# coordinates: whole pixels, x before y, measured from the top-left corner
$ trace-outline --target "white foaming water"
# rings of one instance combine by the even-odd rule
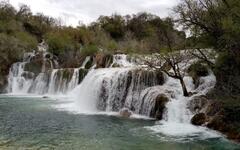
[[[68,92],[75,88],[79,83],[80,79],[82,80],[86,71],[85,70],[84,68],[86,64],[90,59],[90,57],[87,57],[80,68],[56,69],[46,70],[45,64],[46,65],[45,61],[49,61],[52,68],[54,66],[53,64],[57,65],[57,64],[56,60],[48,60],[45,58],[41,58],[44,60],[41,68],[41,73],[37,74],[32,73],[34,72],[25,71],[26,67],[25,66],[29,63],[31,63],[31,60],[35,57],[35,53],[25,53],[24,55],[23,62],[20,62],[14,63],[10,69],[8,79],[8,83],[7,92],[10,94],[15,95],[38,94],[42,95],[43,94],[49,94],[54,95],[59,94],[63,94]],[[50,53],[45,53],[41,55],[44,56]],[[82,72],[81,76],[80,74],[80,69]]]
[[[90,71],[79,86],[78,86],[71,92],[68,95],[73,102],[72,107],[68,104],[67,108],[69,108],[80,113],[84,113],[94,111],[103,111],[110,112],[114,111],[117,112],[124,108],[128,108],[134,113],[143,115],[147,116],[151,113],[152,105],[148,105],[144,106],[142,104],[144,100],[141,96],[141,92],[145,89],[152,86],[160,85],[165,79],[159,78],[157,71],[151,71],[143,69],[135,68],[106,68],[104,69],[94,69]]]
[[[12,65],[12,69],[11,67],[8,80],[8,86],[7,90],[17,94],[24,93],[28,92],[29,88],[30,88],[33,81],[32,79],[27,79],[23,76],[25,64],[27,63],[15,63]]]
[[[127,57],[128,57],[128,56],[124,54],[116,54],[118,55],[114,55],[113,58],[113,62],[111,66],[111,67],[116,64],[118,64],[119,67],[132,67],[137,66],[131,62],[130,63]]]
[[[170,98],[170,102],[168,102],[166,106],[166,110],[164,116],[164,120],[157,122],[156,126],[146,127],[146,128],[156,133],[161,133],[167,136],[172,137],[178,137],[178,140],[184,140],[193,137],[197,137],[197,138],[201,137],[202,139],[209,138],[214,138],[223,136],[214,131],[208,129],[204,127],[198,127],[191,124],[190,121],[193,115],[187,108],[187,105],[191,97],[184,97],[181,90],[181,86],[178,80],[170,78],[169,78],[162,88],[163,88],[168,91],[168,97]],[[208,90],[209,90],[215,86],[216,80],[215,76],[211,73],[210,72],[210,76],[202,77],[200,86],[196,89],[194,89],[194,86],[191,78],[188,77],[183,79],[185,82],[189,91],[194,91],[199,93],[193,96],[199,95],[206,94]]]

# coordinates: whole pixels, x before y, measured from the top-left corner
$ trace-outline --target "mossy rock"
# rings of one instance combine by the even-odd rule
[[[193,78],[193,83],[195,84],[195,88],[197,88],[198,87],[200,83],[199,79],[201,78],[199,77],[203,77],[209,75],[209,72],[207,66],[201,63],[202,62],[197,62],[193,64],[188,68],[188,70],[187,71],[189,75]]]
[[[87,75],[88,71],[87,69],[80,69],[79,72],[79,79],[78,84],[80,84],[85,77]]]
[[[37,61],[35,62],[31,62],[26,64],[24,70],[25,71],[31,72],[35,74],[35,75],[39,75],[37,74],[41,73],[42,69],[42,61]]]
[[[163,113],[165,108],[166,103],[169,101],[168,97],[167,97],[163,94],[161,94],[157,96],[155,100],[155,104],[150,114],[150,117],[155,118],[158,120],[162,120]]]
[[[63,78],[70,78],[71,77],[73,73],[73,69],[64,69],[63,72]]]
[[[90,69],[93,65],[93,57],[90,57],[90,60],[86,63],[85,68],[86,69]]]

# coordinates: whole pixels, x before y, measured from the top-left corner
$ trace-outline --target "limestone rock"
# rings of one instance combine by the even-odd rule
[[[194,126],[195,125],[199,126],[205,124],[207,120],[207,118],[205,114],[204,113],[200,113],[195,115],[194,115],[192,119],[191,118],[191,122]]]

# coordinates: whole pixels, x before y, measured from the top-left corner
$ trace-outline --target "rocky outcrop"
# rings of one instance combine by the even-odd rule
[[[206,96],[202,95],[200,96],[196,96],[192,98],[188,104],[188,108],[191,112],[195,114],[198,113],[205,112],[205,111],[207,108],[209,101]]]
[[[168,97],[167,97],[163,94],[161,94],[157,96],[155,100],[155,104],[151,112],[150,117],[155,118],[158,120],[162,120],[162,118],[164,111],[166,103],[169,101]]]
[[[228,109],[224,107],[222,103],[216,100],[210,99],[206,96],[197,96],[192,98],[188,105],[190,111],[191,111],[195,114],[191,120],[191,123],[195,125],[203,125],[214,130],[220,131],[224,134],[230,139],[240,142],[240,132],[236,129],[238,128],[235,124],[234,122],[237,122],[236,118],[231,118],[232,116],[236,116],[236,114],[240,114],[240,109]]]
[[[96,68],[105,68],[110,67],[111,63],[112,65],[113,59],[113,55],[109,54],[106,54],[100,53],[98,54],[97,54],[95,58],[96,64]]]

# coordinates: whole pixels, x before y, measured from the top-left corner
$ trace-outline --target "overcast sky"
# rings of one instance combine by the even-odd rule
[[[166,17],[170,12],[170,8],[176,5],[179,0],[9,0],[11,4],[17,8],[22,4],[28,5],[34,13],[40,12],[45,14],[57,18],[62,18],[63,22],[68,25],[72,25],[74,26],[78,25],[79,20],[80,21],[87,24],[91,22],[96,20],[100,15],[110,15],[116,13],[123,15],[136,13],[141,12],[149,12],[157,15],[161,17]]]

